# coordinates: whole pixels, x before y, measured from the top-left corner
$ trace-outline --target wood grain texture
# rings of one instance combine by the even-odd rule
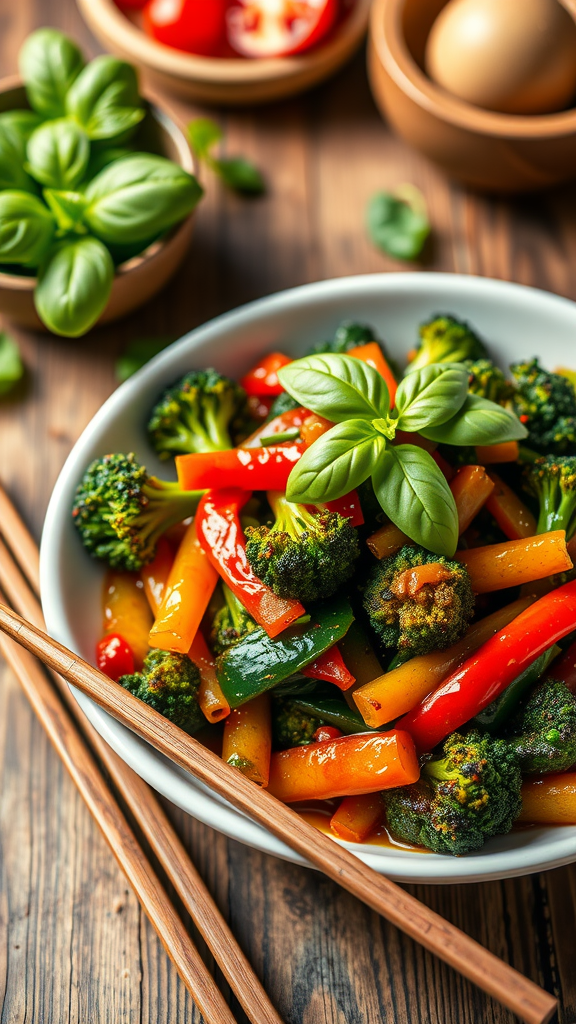
[[[576,203],[571,186],[515,201],[487,200],[451,184],[386,130],[370,99],[361,57],[330,83],[306,97],[265,110],[216,114],[227,132],[227,151],[250,155],[267,174],[272,188],[265,200],[248,203],[227,195],[212,180],[198,216],[193,245],[185,265],[161,296],[126,321],[95,333],[85,341],[66,341],[41,335],[19,334],[30,374],[24,393],[0,405],[0,474],[38,539],[52,484],[74,440],[114,385],[113,359],[131,337],[160,334],[175,337],[215,314],[274,290],[333,275],[405,269],[369,247],[363,232],[363,207],[372,191],[407,180],[419,185],[428,199],[435,237],[422,265],[427,269],[482,274],[547,288],[576,299]],[[72,786],[9,672],[3,670],[0,689],[0,1024],[198,1024],[200,1019]],[[167,811],[286,1024],[512,1024],[513,1017],[331,882],[314,873],[243,848],[167,805]],[[561,999],[561,1024],[576,1022],[576,867],[527,878],[457,887],[408,887],[422,900]],[[20,42],[35,25],[55,24],[73,33],[92,54],[97,51],[71,0],[0,0],[0,70],[13,73]],[[187,117],[202,112],[180,106]]]

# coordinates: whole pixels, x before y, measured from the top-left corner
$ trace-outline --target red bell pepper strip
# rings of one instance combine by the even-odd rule
[[[470,720],[499,696],[517,676],[542,653],[576,628],[576,581],[566,584],[539,599],[482,646],[414,709],[396,722],[396,727],[407,732],[412,736],[419,752],[429,752],[445,737]]]
[[[247,559],[244,537],[239,517],[240,511],[251,496],[251,492],[230,488],[206,493],[200,502],[195,519],[198,538],[212,564],[224,581],[259,625],[273,638],[306,613],[305,608],[296,600],[280,598],[255,575]]]
[[[313,735],[313,742],[324,742],[336,739],[343,735],[342,731],[336,727],[328,725],[323,725],[318,727]]]
[[[285,391],[278,378],[278,370],[294,361],[282,353],[274,352],[263,357],[241,380],[241,385],[249,396],[255,395],[260,396],[276,396]]]
[[[336,512],[345,518],[349,518],[352,526],[356,527],[364,525],[364,519],[358,493],[354,490],[339,499],[325,503],[323,507],[332,512]]]
[[[565,684],[572,693],[576,695],[576,642],[573,642],[562,656],[553,665],[549,673],[552,678]]]
[[[126,640],[120,634],[108,634],[99,641],[96,647],[96,663],[98,668],[113,681],[118,682],[121,676],[134,673],[135,669],[135,660],[133,652]]]
[[[215,452],[198,453],[176,456],[176,465],[180,487],[184,490],[197,490],[231,488],[237,488],[245,490],[276,490],[285,491],[288,479],[292,469],[303,453],[304,447],[300,442],[254,449],[239,448]]]
[[[265,438],[280,434],[297,427],[301,427],[305,419],[311,415],[309,410],[299,407],[281,414],[270,421],[257,428],[246,440],[242,442],[241,447],[250,449],[261,447],[261,438]]]
[[[388,388],[390,399],[390,407],[393,408],[395,403],[396,393],[398,385],[396,379],[377,342],[373,341],[361,346],[356,347],[347,353],[351,357],[356,358],[366,363],[374,368],[383,378]]]
[[[318,679],[332,683],[342,690],[347,690],[354,684],[355,678],[347,669],[337,643],[321,655],[313,662],[301,670],[301,674],[309,678]]]

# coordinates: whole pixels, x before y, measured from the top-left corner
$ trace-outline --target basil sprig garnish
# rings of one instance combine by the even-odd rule
[[[385,381],[373,367],[347,355],[325,354],[309,356],[291,363],[278,372],[283,387],[298,403],[336,424],[309,447],[291,472],[286,493],[290,501],[314,504],[338,499],[371,477],[378,500],[391,521],[411,539],[435,553],[452,557],[458,541],[458,519],[454,498],[442,473],[431,455],[417,444],[394,444],[397,432],[418,433],[429,440],[457,445],[493,444],[526,438],[526,430],[513,413],[492,402],[468,394],[468,370],[461,364],[434,364],[408,375],[399,385],[394,409],[390,410],[390,397]]]

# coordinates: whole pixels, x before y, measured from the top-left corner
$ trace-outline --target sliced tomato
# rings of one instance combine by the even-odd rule
[[[229,0],[150,0],[144,10],[144,27],[146,32],[161,43],[181,50],[201,55],[214,56],[218,54],[226,40],[226,10]]]
[[[239,53],[246,57],[257,58],[284,56],[298,54],[319,43],[335,24],[339,11],[339,0],[240,0],[240,5],[231,6],[227,14],[227,30],[229,43]]]

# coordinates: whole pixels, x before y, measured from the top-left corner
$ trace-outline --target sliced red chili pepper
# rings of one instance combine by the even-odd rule
[[[301,670],[301,674],[309,678],[323,680],[332,683],[342,690],[347,690],[354,684],[355,678],[347,669],[337,643],[321,655],[313,662]]]
[[[240,383],[248,395],[267,396],[276,396],[285,391],[278,378],[278,370],[292,362],[290,358],[282,353],[273,352],[263,358],[243,377]]]
[[[116,682],[124,675],[132,674],[135,670],[135,659],[131,648],[125,639],[120,634],[107,634],[96,644],[96,664],[103,673]]]
[[[541,598],[518,616],[506,627],[489,640],[484,645],[414,709],[399,720],[395,725],[400,729],[409,732],[420,752],[431,751],[441,740],[467,722],[495,700],[539,655],[576,628],[576,581],[564,585]]]
[[[344,734],[337,727],[328,725],[322,725],[313,733],[313,738],[314,742],[322,742],[336,739],[342,736]]]
[[[306,418],[310,416],[310,412],[302,407],[298,407],[281,414],[270,421],[262,425],[242,443],[241,447],[246,448],[261,448],[261,438],[283,433],[294,428],[301,427]]]
[[[305,610],[298,601],[280,598],[255,575],[247,559],[244,535],[240,524],[239,513],[251,496],[251,492],[231,488],[223,490],[208,492],[201,501],[196,514],[197,535],[212,564],[226,584],[238,598],[252,617],[271,637],[275,637],[304,614]]]
[[[285,490],[290,472],[303,453],[304,447],[300,442],[255,449],[238,448],[223,451],[189,454],[175,457],[180,487],[184,490],[196,490],[230,488],[240,488],[244,490]]]

